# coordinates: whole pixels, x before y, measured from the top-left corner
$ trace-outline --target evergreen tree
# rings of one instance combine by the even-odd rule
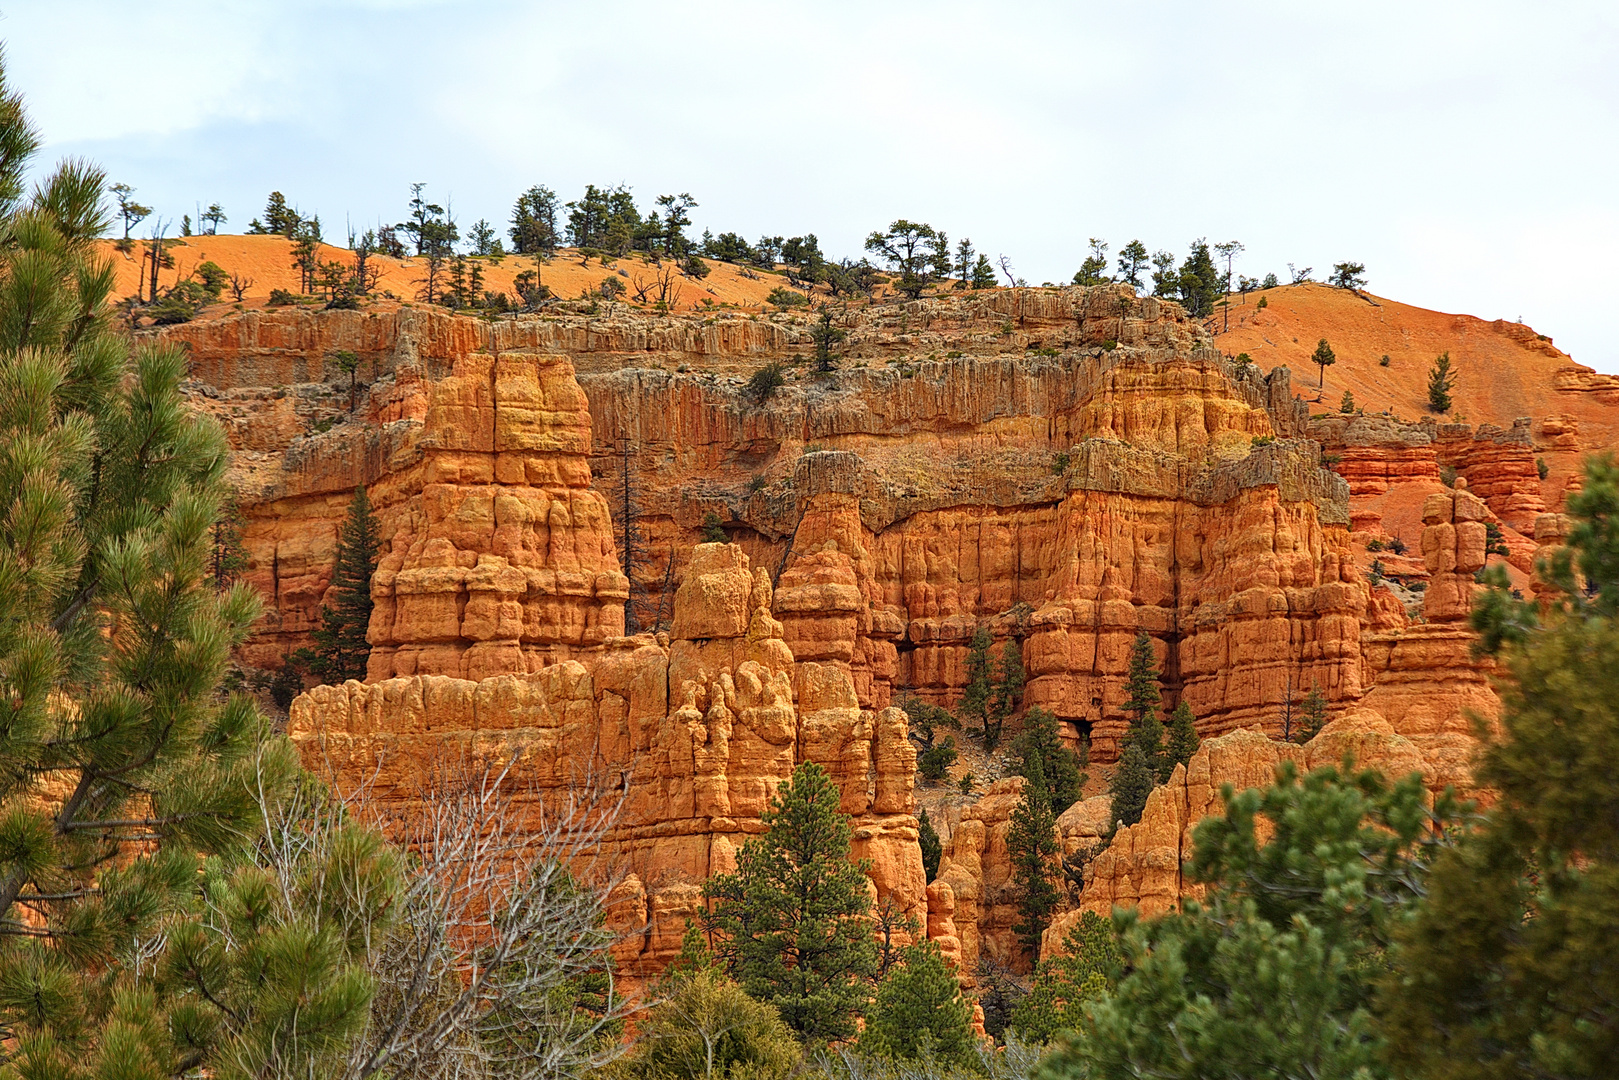
[[[1148,251],[1139,239],[1134,239],[1120,249],[1117,264],[1118,280],[1139,290],[1144,287],[1140,276],[1149,264]]]
[[[1125,709],[1136,714],[1138,719],[1144,718],[1147,712],[1161,700],[1158,682],[1158,673],[1151,637],[1144,631],[1140,631],[1134,640],[1127,670],[1126,695]]]
[[[921,849],[926,882],[930,883],[936,879],[942,858],[942,842],[931,822],[925,808],[919,811],[918,819],[919,841]]]
[[[969,734],[976,734],[985,739],[987,748],[990,703],[993,691],[993,662],[990,655],[993,640],[987,627],[979,626],[974,631],[970,641],[965,667],[966,682],[958,707]],[[970,726],[975,720],[977,724],[976,730]]]
[[[878,1058],[922,1060],[971,1069],[977,1065],[976,1040],[971,1027],[972,1007],[962,998],[958,978],[933,941],[925,941],[902,949],[901,960],[880,983],[858,1044],[860,1049]]]
[[[294,662],[327,683],[341,683],[350,679],[364,681],[371,647],[367,637],[373,606],[371,580],[376,570],[381,542],[380,529],[363,486],[357,488],[350,502],[348,515],[340,533],[333,574],[325,602],[320,611],[320,625],[310,633],[315,647],[296,652]]]
[[[711,510],[705,513],[701,527],[701,543],[728,543],[728,538],[724,531],[722,522],[717,513]]]
[[[558,203],[556,194],[544,185],[535,185],[519,196],[513,208],[508,235],[513,243],[513,250],[519,254],[548,258],[554,253],[561,240],[558,216]]]
[[[1328,284],[1334,287],[1342,289],[1356,290],[1364,288],[1367,283],[1364,264],[1350,261],[1334,264],[1332,273],[1328,279]]]
[[[1428,878],[1427,899],[1399,933],[1398,969],[1387,981],[1383,1011],[1395,1065],[1414,1074],[1468,1080],[1611,1076],[1619,1050],[1619,848],[1619,663],[1619,464],[1605,455],[1587,459],[1583,487],[1566,501],[1572,525],[1565,548],[1542,564],[1542,580],[1562,590],[1542,600],[1517,601],[1503,567],[1488,571],[1489,589],[1475,606],[1474,624],[1510,677],[1503,680],[1499,738],[1486,747],[1476,778],[1498,797],[1477,827],[1440,853]]]
[[[735,872],[711,877],[704,885],[704,895],[713,905],[704,922],[730,975],[753,997],[776,1007],[787,1025],[808,1041],[846,1039],[855,1032],[854,1018],[867,1002],[867,985],[877,972],[877,949],[871,930],[865,863],[850,862],[851,831],[848,818],[839,811],[840,792],[822,767],[808,761],[798,766],[761,817],[767,832],[744,843]]]
[[[1340,413],[1345,414],[1353,414],[1356,410],[1356,405],[1351,391],[1345,390],[1339,406]]]
[[[936,247],[940,235],[933,227],[925,223],[912,223],[902,218],[891,223],[888,231],[872,231],[865,243],[866,250],[882,258],[898,276],[895,288],[914,300],[933,282]]]
[[[1014,929],[1025,948],[1038,958],[1041,938],[1061,898],[1061,893],[1053,879],[1053,863],[1061,854],[1046,780],[1040,757],[1032,756],[1027,764],[1029,772],[1019,804],[1011,816],[1007,838],[1014,887],[1020,918]]]
[[[1311,358],[1312,362],[1317,363],[1319,371],[1318,387],[1324,387],[1324,374],[1325,368],[1336,363],[1336,356],[1327,339],[1321,338]]]
[[[1195,719],[1187,702],[1183,699],[1171,714],[1171,722],[1168,728],[1168,737],[1166,756],[1171,774],[1175,764],[1187,765],[1201,743],[1195,727]]]
[[[633,1050],[608,1071],[608,1076],[628,1080],[784,1080],[800,1065],[800,1048],[774,1008],[753,999],[720,971],[710,967],[694,971],[673,981],[668,995],[652,1008],[638,1028]]]
[[[1016,642],[1009,639],[1004,643],[1001,657],[991,689],[987,710],[984,742],[986,750],[994,750],[999,744],[1006,720],[1015,712],[1026,684],[1026,674],[1022,663],[1021,652]]]
[[[1429,373],[1428,386],[1428,406],[1431,411],[1442,414],[1448,412],[1452,406],[1452,399],[1449,392],[1454,387],[1454,379],[1451,373],[1452,363],[1448,351],[1437,357]]]
[[[131,344],[113,329],[107,302],[115,277],[91,244],[107,227],[102,172],[83,162],[64,163],[25,195],[24,172],[40,140],[0,71],[0,339],[0,492],[5,508],[0,536],[0,587],[9,600],[0,614],[0,802],[0,1026],[5,1034],[8,1072],[29,1077],[156,1076],[269,1069],[251,1045],[231,1063],[215,1055],[221,1040],[213,1030],[181,1030],[185,1012],[157,999],[153,980],[175,938],[196,915],[205,860],[227,858],[253,843],[263,822],[256,791],[276,799],[296,765],[288,744],[271,736],[250,700],[218,694],[231,649],[246,639],[260,608],[244,584],[221,589],[210,574],[211,528],[222,516],[228,448],[218,424],[189,408],[181,393],[187,358],[175,347]],[[287,1062],[300,1060],[312,1041],[304,1030],[265,1024]],[[261,968],[262,993],[284,996],[290,988],[287,967]]]
[[[1122,970],[1122,960],[1117,936],[1110,922],[1091,911],[1085,911],[1063,938],[1064,955],[1043,960],[1039,963],[1030,992],[1012,1009],[1011,1028],[1023,1040],[1037,1045],[1054,1043],[1061,1033],[1075,1031],[1080,1025],[1086,1004],[1103,998],[1112,990]]]
[[[1151,772],[1159,784],[1166,781],[1173,770],[1174,762],[1165,751],[1166,730],[1155,710],[1149,709],[1143,718],[1131,727],[1130,742],[1141,750]]]
[[[1048,710],[1037,707],[1029,710],[1024,719],[1024,727],[1014,745],[1019,759],[1015,769],[1017,774],[1029,778],[1038,759],[1050,800],[1050,807],[1054,815],[1059,815],[1079,800],[1086,779],[1078,755],[1063,744],[1059,736],[1056,716]]]
[[[972,267],[970,286],[974,291],[996,287],[996,277],[993,265],[984,254],[979,254]]]
[[[717,967],[718,963],[700,929],[694,922],[688,919],[682,937],[681,948],[677,956],[665,967],[662,977],[666,982],[691,977]]]
[[[1108,786],[1111,798],[1110,817],[1110,830],[1115,830],[1121,825],[1133,825],[1139,822],[1149,796],[1154,786],[1154,771],[1141,747],[1133,742],[1126,744]]]
[[[814,347],[815,371],[823,374],[833,372],[836,368],[838,357],[834,354],[834,348],[848,337],[848,331],[834,325],[832,312],[829,306],[822,305],[816,323],[812,326],[810,334]]]
[[[1317,685],[1313,685],[1310,693],[1305,697],[1302,707],[1298,732],[1293,739],[1301,744],[1306,743],[1315,737],[1328,722],[1328,701]]]
[[[1391,1077],[1373,1007],[1376,981],[1386,966],[1391,935],[1421,894],[1422,867],[1436,836],[1419,775],[1390,786],[1373,772],[1343,775],[1335,768],[1321,769],[1300,780],[1290,763],[1283,763],[1271,788],[1237,793],[1225,786],[1226,814],[1198,824],[1187,877],[1207,887],[1204,901],[1184,900],[1180,911],[1149,921],[1122,915],[1124,973],[1111,994],[1082,1010],[1077,1036],[1047,1060],[1045,1075],[1053,1078],[1194,1077]],[[1476,966],[1485,954],[1461,949],[1447,936],[1445,947],[1458,965]],[[1442,1059],[1446,1065],[1466,1058],[1453,1052]]]
[[[1108,245],[1106,241],[1095,238],[1089,238],[1090,254],[1083,262],[1080,268],[1074,275],[1072,283],[1081,286],[1094,286],[1104,284],[1111,280],[1107,275],[1108,262],[1107,255]]]
[[[1215,264],[1208,244],[1205,239],[1200,238],[1192,242],[1187,259],[1183,263],[1178,273],[1176,281],[1182,302],[1193,317],[1204,318],[1212,314],[1215,302],[1220,298],[1222,276]]]

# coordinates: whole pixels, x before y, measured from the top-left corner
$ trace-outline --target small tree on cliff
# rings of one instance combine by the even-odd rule
[[[1021,800],[1011,817],[1007,839],[1020,918],[1014,928],[1024,946],[1038,959],[1041,939],[1062,895],[1055,881],[1055,862],[1062,852],[1057,840],[1049,790],[1040,756],[1030,756]]]
[[[1019,646],[1010,638],[1004,643],[1001,657],[991,689],[986,714],[985,746],[987,750],[995,749],[1001,739],[1005,723],[1018,708],[1026,682],[1026,675]]]
[[[311,632],[314,648],[298,650],[294,660],[326,683],[341,683],[349,679],[364,680],[371,647],[366,637],[374,605],[371,594],[371,582],[376,570],[381,543],[380,528],[363,485],[356,489],[341,531],[331,585],[319,616],[320,625]]]
[[[743,844],[735,873],[717,875],[704,884],[704,894],[713,907],[703,919],[718,956],[734,979],[754,998],[776,1006],[784,1022],[807,1041],[844,1040],[855,1032],[855,1016],[865,1007],[878,967],[877,945],[873,939],[866,876],[867,863],[850,861],[851,833],[848,817],[839,811],[840,791],[823,768],[807,761],[797,767],[762,816],[767,832]]]
[[[1171,773],[1175,764],[1188,765],[1191,758],[1199,748],[1200,740],[1195,727],[1195,719],[1187,702],[1183,698],[1171,715],[1171,722],[1168,729],[1168,743],[1165,756]]]
[[[1037,707],[1030,709],[1024,718],[1024,727],[1014,744],[1019,760],[1015,767],[1017,774],[1028,778],[1032,776],[1038,761],[1049,797],[1050,809],[1054,815],[1059,815],[1079,799],[1086,780],[1078,755],[1063,744],[1059,736],[1056,716],[1048,710]]]
[[[1324,376],[1325,368],[1336,363],[1336,357],[1326,338],[1321,338],[1311,358],[1312,362],[1318,364],[1319,374],[1318,387],[1324,388]]]
[[[942,858],[942,842],[924,807],[918,813],[918,831],[926,882],[931,883],[937,876]]]
[[[1443,414],[1449,411],[1452,406],[1452,399],[1449,392],[1453,387],[1454,379],[1451,372],[1452,363],[1448,351],[1437,357],[1430,371],[1428,383],[1428,408],[1434,412]]]
[[[1133,825],[1139,822],[1148,798],[1154,786],[1154,771],[1141,747],[1133,742],[1126,744],[1110,781],[1109,792],[1111,797],[1110,816],[1110,830],[1115,830],[1121,825]]]
[[[965,665],[966,682],[958,707],[969,734],[976,734],[985,739],[988,750],[988,730],[989,710],[993,689],[993,662],[990,655],[993,639],[987,627],[981,625],[975,629],[970,641]],[[977,725],[976,729],[971,726],[974,721]]]
[[[1138,721],[1161,700],[1158,682],[1159,676],[1150,635],[1141,630],[1134,639],[1127,674],[1125,709],[1136,714]]]

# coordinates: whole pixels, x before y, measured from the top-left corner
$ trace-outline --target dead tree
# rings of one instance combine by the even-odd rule
[[[243,302],[246,290],[255,283],[254,279],[245,276],[239,273],[231,273],[229,280],[229,286],[237,302]]]

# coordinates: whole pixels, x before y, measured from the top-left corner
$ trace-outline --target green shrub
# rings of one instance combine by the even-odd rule
[[[767,295],[767,302],[781,310],[807,305],[809,301],[807,296],[803,294],[779,285]]]
[[[757,405],[762,405],[781,387],[785,384],[784,367],[780,362],[772,362],[754,372],[746,385],[745,394]]]
[[[1541,481],[1545,480],[1549,473],[1549,467],[1545,459],[1542,457],[1536,459],[1536,467],[1538,476]]]
[[[606,1073],[617,1080],[703,1080],[734,1077],[752,1080],[786,1080],[800,1063],[800,1047],[774,1007],[753,999],[715,967],[676,977],[669,997],[653,1009],[639,1029],[633,1050]]]
[[[942,741],[931,747],[922,750],[918,758],[918,769],[924,781],[934,783],[944,780],[948,775],[949,768],[957,761],[959,754],[954,738],[947,735]]]
[[[267,303],[268,306],[283,306],[295,304],[298,299],[296,295],[284,289],[277,288],[271,290]]]

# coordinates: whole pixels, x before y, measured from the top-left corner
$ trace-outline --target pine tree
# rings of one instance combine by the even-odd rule
[[[1619,755],[1619,496],[1619,464],[1608,454],[1586,460],[1583,488],[1566,500],[1572,525],[1564,548],[1542,564],[1542,579],[1559,590],[1542,599],[1517,601],[1503,567],[1490,570],[1473,622],[1504,669],[1499,738],[1485,748],[1477,780],[1498,795],[1478,826],[1439,853],[1427,880],[1427,899],[1399,932],[1398,970],[1385,986],[1384,1012],[1395,1065],[1414,1075],[1480,1080],[1502,1077],[1591,1078],[1611,1075],[1619,1052],[1619,1000],[1614,993],[1619,962],[1619,774],[1612,768]]]
[[[1151,637],[1144,631],[1140,631],[1134,639],[1127,672],[1125,709],[1136,714],[1138,719],[1143,718],[1149,709],[1158,704],[1161,698],[1158,683],[1158,672]]]
[[[0,538],[0,668],[4,721],[0,726],[0,985],[7,987],[0,1009],[9,1068],[31,1077],[176,1075],[222,1069],[217,1032],[199,1029],[184,1054],[176,1042],[185,1010],[158,1002],[152,982],[170,942],[196,916],[203,869],[252,845],[263,822],[256,790],[276,799],[296,766],[288,745],[273,736],[248,698],[222,699],[218,689],[233,647],[245,640],[260,610],[252,590],[240,584],[221,589],[211,573],[212,525],[221,519],[229,448],[217,423],[190,409],[181,393],[187,358],[174,347],[131,344],[114,330],[107,303],[115,275],[91,245],[107,229],[102,172],[81,161],[66,162],[25,194],[24,171],[40,140],[0,71],[0,304],[0,492],[5,508]],[[290,1062],[309,1046],[304,1032],[266,1025]],[[265,993],[285,993],[287,970],[264,970]],[[236,1065],[250,1075],[268,1066],[249,1046]],[[145,960],[139,979],[125,961]]]
[[[1080,1026],[1086,1004],[1106,996],[1116,983],[1122,969],[1118,938],[1111,924],[1093,911],[1085,911],[1063,938],[1064,955],[1040,961],[1030,992],[1014,1007],[1011,1020],[1012,1030],[1026,1042],[1036,1045],[1052,1044],[1060,1033],[1075,1031]]]
[[[365,679],[370,647],[367,636],[372,609],[371,580],[376,570],[381,542],[380,529],[362,484],[352,496],[347,518],[340,534],[332,580],[320,614],[320,626],[311,632],[314,648],[299,650],[294,659],[324,682],[333,683]]]
[[[1041,938],[1061,898],[1061,893],[1053,880],[1053,863],[1061,854],[1045,776],[1039,756],[1032,756],[1028,764],[1029,771],[1019,804],[1011,816],[1007,838],[1014,887],[1020,918],[1014,929],[1025,948],[1038,958]]]
[[[993,663],[989,654],[993,640],[987,627],[978,626],[970,639],[966,663],[966,682],[958,707],[965,724],[977,723],[977,728],[968,727],[968,734],[976,734],[988,740],[989,710],[993,688]]]
[[[1356,406],[1352,392],[1346,389],[1340,403],[1339,410],[1341,414],[1353,414],[1356,410]]]
[[[1312,685],[1312,689],[1305,697],[1302,707],[1298,731],[1294,738],[1300,744],[1306,743],[1315,737],[1328,722],[1328,704],[1327,699],[1318,686]]]
[[[918,813],[918,831],[926,882],[931,883],[936,879],[942,858],[942,842],[931,822],[924,807]]]
[[[1448,351],[1437,357],[1430,371],[1428,383],[1428,406],[1431,411],[1442,414],[1448,412],[1452,406],[1452,399],[1449,392],[1453,387],[1455,381],[1451,373],[1452,363]]]
[[[1166,752],[1165,743],[1166,730],[1155,710],[1149,709],[1142,719],[1131,728],[1130,743],[1141,750],[1150,770],[1159,783],[1166,781],[1173,770],[1174,762]]]
[[[1327,767],[1302,779],[1284,762],[1271,788],[1237,793],[1225,788],[1226,814],[1198,824],[1187,877],[1208,889],[1203,901],[1184,900],[1180,911],[1149,921],[1126,915],[1121,950],[1124,972],[1111,992],[1080,1011],[1077,1034],[1046,1059],[1042,1075],[1057,1080],[1084,1077],[1334,1077],[1385,1080],[1394,1074],[1385,1062],[1373,997],[1379,976],[1387,970],[1390,936],[1414,903],[1436,826],[1419,776],[1390,786],[1372,771],[1347,776]],[[1476,969],[1489,954],[1457,946],[1454,921],[1444,924],[1445,947],[1457,967]],[[1455,1046],[1430,1058],[1441,1069],[1398,1075],[1451,1076],[1468,1055]]]
[[[1326,338],[1321,338],[1311,358],[1312,362],[1318,365],[1320,377],[1318,383],[1318,387],[1324,387],[1324,377],[1325,367],[1336,364],[1336,357]]]
[[[995,674],[986,711],[987,719],[984,742],[986,750],[994,750],[999,744],[1006,720],[1015,712],[1026,684],[1026,674],[1022,663],[1021,652],[1016,642],[1010,639],[1004,643],[1001,658]]]
[[[718,963],[700,929],[694,922],[688,920],[682,936],[681,948],[678,954],[664,969],[662,977],[665,982],[692,977],[708,970],[716,968]]]
[[[1054,815],[1060,815],[1080,798],[1086,778],[1078,755],[1063,744],[1059,736],[1056,716],[1048,710],[1037,707],[1029,710],[1024,719],[1024,727],[1014,744],[1019,759],[1014,768],[1018,775],[1030,777],[1037,758],[1050,798],[1050,807]]]
[[[971,1028],[972,1008],[962,997],[958,978],[931,940],[902,949],[901,960],[880,983],[858,1044],[861,1050],[879,1058],[933,1061],[943,1065],[973,1069],[977,1066],[976,1039]]]
[[[1171,714],[1171,722],[1168,729],[1168,739],[1166,755],[1171,773],[1175,764],[1186,766],[1199,747],[1200,740],[1195,727],[1195,719],[1187,702],[1183,699]]]
[[[728,538],[723,528],[723,524],[717,513],[711,510],[705,513],[701,527],[701,543],[728,543]]]
[[[1133,825],[1139,822],[1149,796],[1154,786],[1154,772],[1140,746],[1132,742],[1126,745],[1110,781],[1109,792],[1111,797],[1110,830],[1122,825]]]
[[[872,935],[865,863],[850,862],[851,830],[848,818],[839,811],[840,792],[822,767],[808,761],[798,766],[762,816],[767,832],[743,844],[736,872],[709,878],[703,892],[713,907],[703,921],[730,975],[754,998],[775,1006],[786,1024],[808,1041],[846,1039],[855,1032],[854,1018],[867,1002],[867,985],[877,972],[877,949]]]

